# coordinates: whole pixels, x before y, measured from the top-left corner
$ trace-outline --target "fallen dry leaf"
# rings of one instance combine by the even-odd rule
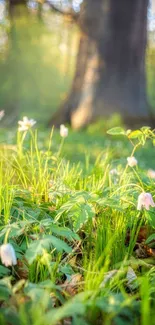
[[[143,243],[136,243],[136,247],[137,247],[135,251],[136,257],[140,258],[155,257],[155,249],[151,248]]]
[[[18,260],[17,263],[17,273],[20,279],[28,279],[28,275],[29,271],[26,260],[23,258],[22,260]]]
[[[66,280],[62,286],[61,286],[64,290],[67,293],[71,296],[73,296],[77,293],[79,285],[79,281],[80,283],[82,279],[82,275],[79,273],[72,275],[70,279],[71,280]]]
[[[144,249],[146,250],[147,256],[150,256],[155,257],[155,249],[151,248],[146,245],[144,245]]]

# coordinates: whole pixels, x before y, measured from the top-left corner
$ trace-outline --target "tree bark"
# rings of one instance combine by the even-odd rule
[[[147,120],[149,115],[146,91],[145,62],[145,54],[147,39],[147,14],[148,0],[85,0],[79,19],[79,24],[82,31],[77,59],[75,75],[70,93],[66,100],[62,105],[61,108],[51,121],[52,124],[58,125],[62,123],[70,122],[74,128],[79,128],[85,126],[93,120],[102,116],[108,116],[116,112],[121,114],[124,119],[133,121],[138,119]]]
[[[15,9],[16,11],[16,6],[22,5],[23,7],[24,5],[26,9],[27,1],[28,0],[8,0],[8,9],[9,15],[11,19],[14,17]]]

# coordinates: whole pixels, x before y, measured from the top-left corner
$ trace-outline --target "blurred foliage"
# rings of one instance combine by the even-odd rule
[[[15,17],[11,25],[7,27],[8,33],[4,27],[0,29],[3,34],[3,42],[5,43],[0,54],[0,107],[5,109],[9,116],[9,122],[13,119],[12,112],[16,115],[21,116],[25,114],[34,117],[38,120],[46,122],[51,115],[51,112],[55,110],[63,99],[70,86],[73,73],[78,43],[78,34],[75,25],[71,22],[64,20],[61,16],[44,11],[42,18],[38,17],[36,9],[29,14],[26,9],[23,13],[22,8],[17,8]],[[46,115],[42,113],[46,111]]]
[[[155,111],[155,91],[154,93],[155,85],[155,44],[154,46],[152,45],[148,46],[146,58],[146,62],[147,80],[147,87],[148,95],[150,103],[150,104]]]

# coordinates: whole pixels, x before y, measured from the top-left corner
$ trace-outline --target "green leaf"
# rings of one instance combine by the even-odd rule
[[[26,287],[24,291],[26,295],[30,297],[32,300],[33,301],[37,301],[35,302],[41,301],[41,300],[46,298],[47,300],[49,295],[47,291],[38,287],[29,286],[27,287]]]
[[[149,236],[145,242],[147,244],[148,244],[153,240],[155,240],[155,234],[153,234]]]
[[[52,225],[51,228],[52,232],[57,235],[65,237],[69,240],[75,239],[76,240],[80,240],[79,236],[70,229],[66,227],[67,228],[61,227],[59,227],[55,225]]]
[[[93,218],[95,214],[95,213],[94,209],[92,205],[83,203],[84,204],[77,204],[71,211],[69,215],[73,218],[73,224],[75,232],[77,232],[88,220]]]
[[[43,295],[45,297],[46,294],[47,298],[49,297],[49,291],[50,293],[52,289],[53,291],[57,290],[60,291],[62,290],[61,287],[60,287],[56,285],[50,280],[46,280],[46,281],[38,283],[38,284],[33,283],[29,282],[25,287],[24,289],[24,293],[29,296],[30,296],[33,301],[37,301],[41,299],[42,299]]]
[[[76,324],[85,325],[89,325],[91,324],[87,322],[83,317],[79,316],[75,315],[77,316],[74,315],[72,323],[72,325],[78,325]]]
[[[144,132],[148,133],[148,131],[152,128],[149,126],[144,126],[141,128],[142,132],[146,133]]]
[[[50,279],[46,280],[42,282],[41,282],[38,284],[37,284],[39,288],[41,288],[46,289],[51,291],[51,289],[56,290],[56,289],[60,291],[62,291],[62,288],[60,286],[56,285],[50,280],[48,280]]]
[[[121,198],[119,197],[115,198],[99,198],[101,199],[97,200],[97,202],[101,207],[105,207],[106,206],[110,208],[118,211],[123,211],[126,207],[127,209],[128,205],[127,203],[123,203],[121,202]]]
[[[86,311],[86,306],[83,301],[79,301],[75,299],[72,299],[72,300],[66,303],[61,307],[54,309],[48,312],[47,311],[46,317],[46,321],[52,325],[58,324],[59,321],[67,317],[78,315],[84,315]]]
[[[64,273],[66,276],[66,274],[70,275],[74,274],[74,272],[71,266],[72,265],[66,264],[68,265],[60,266],[60,272]]]
[[[47,239],[45,236],[45,238],[38,240],[30,244],[30,245],[26,252],[25,256],[29,263],[29,264],[33,264],[31,263],[38,257],[36,256],[40,256],[42,255],[44,250],[46,249],[49,250],[51,242],[49,238],[49,235]]]
[[[136,131],[132,131],[128,136],[129,139],[135,139],[140,137],[144,135],[143,134],[140,130],[134,130]]]
[[[148,221],[149,225],[153,228],[155,228],[155,214],[154,209],[151,208],[149,211],[145,210],[145,216]]]
[[[11,294],[10,290],[6,287],[4,286],[0,286],[0,300],[8,300],[8,299]]]
[[[70,246],[62,240],[56,237],[52,236],[50,236],[52,245],[59,251],[62,252],[63,250],[68,253],[70,253],[72,250]]]
[[[25,256],[29,263],[30,264],[38,257],[36,256],[41,256],[44,252],[45,248],[47,250],[49,250],[51,246],[53,246],[60,252],[65,251],[68,253],[70,253],[72,251],[71,247],[67,246],[69,245],[63,241],[62,240],[50,235],[48,235],[43,238],[32,243],[30,245],[26,252]]]
[[[10,269],[7,268],[1,265],[0,266],[0,276],[4,276],[9,274],[10,273]]]
[[[126,133],[124,129],[120,127],[116,127],[114,128],[113,128],[107,131],[108,134],[113,135],[126,135]]]

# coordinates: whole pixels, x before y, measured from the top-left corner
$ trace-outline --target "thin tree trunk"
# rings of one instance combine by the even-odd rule
[[[148,116],[148,106],[146,92],[145,63],[145,54],[147,38],[147,14],[148,0],[85,0],[79,21],[80,26],[83,32],[81,37],[77,61],[76,69],[71,91],[69,95],[54,118],[51,122],[57,125],[61,123],[70,122],[75,129],[86,125],[95,118],[102,116],[108,116],[115,112],[119,113],[127,120],[133,121],[138,119],[147,120]]]
[[[85,82],[85,76],[87,72],[87,66],[93,51],[94,51],[92,44],[90,45],[89,39],[86,35],[82,35],[80,39],[79,48],[76,65],[75,74],[73,81],[71,90],[65,101],[52,119],[52,123],[53,123],[58,126],[61,122],[66,123],[66,122],[70,122],[71,113],[79,104],[83,90],[83,85]]]

